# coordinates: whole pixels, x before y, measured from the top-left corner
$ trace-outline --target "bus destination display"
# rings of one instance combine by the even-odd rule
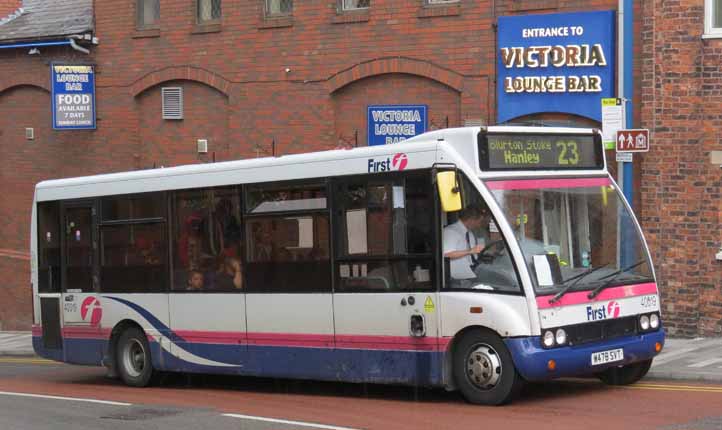
[[[530,134],[489,134],[481,136],[479,148],[481,169],[487,170],[572,169],[597,169],[603,167],[601,142],[595,142],[595,135],[552,135]]]

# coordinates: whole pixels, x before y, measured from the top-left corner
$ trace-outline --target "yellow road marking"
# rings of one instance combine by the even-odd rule
[[[40,358],[26,358],[4,357],[0,357],[0,364],[4,363],[13,364],[41,364],[45,365],[58,364],[60,363],[54,361]]]
[[[641,390],[664,391],[672,391],[695,392],[722,393],[722,387],[718,386],[698,386],[676,385],[661,385],[639,384],[622,387],[620,388]]]

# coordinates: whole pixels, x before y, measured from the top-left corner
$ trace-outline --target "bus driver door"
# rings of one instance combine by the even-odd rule
[[[340,180],[334,183],[335,272],[334,309],[336,347],[341,355],[341,362],[353,364],[344,369],[357,369],[367,382],[394,380],[415,383],[428,383],[439,363],[434,362],[438,348],[438,294],[435,285],[434,245],[437,241],[434,211],[435,206],[429,170],[374,175]]]

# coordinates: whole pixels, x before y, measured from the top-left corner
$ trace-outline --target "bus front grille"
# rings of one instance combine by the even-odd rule
[[[637,316],[628,317],[613,319],[575,325],[566,328],[570,345],[576,345],[635,334],[637,331]]]

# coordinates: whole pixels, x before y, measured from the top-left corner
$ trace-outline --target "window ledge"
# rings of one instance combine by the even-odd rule
[[[281,28],[293,26],[293,16],[279,16],[277,17],[265,17],[262,21],[258,26],[259,30],[260,29]]]
[[[515,12],[548,9],[557,9],[559,5],[558,4],[558,0],[512,0],[511,10]]]
[[[369,22],[370,13],[368,9],[363,10],[355,11],[343,11],[339,12],[333,17],[331,22],[334,24],[353,23]]]
[[[419,9],[417,16],[419,18],[426,18],[446,16],[456,16],[460,15],[461,11],[460,2],[455,4],[436,4],[426,5]]]
[[[221,32],[222,28],[220,23],[206,23],[202,24],[196,24],[190,34],[201,34]]]
[[[130,36],[135,39],[142,38],[151,38],[160,37],[160,29],[158,28],[148,28],[144,29],[136,29],[135,33]]]
[[[706,33],[702,34],[701,38],[704,39],[722,39],[722,32],[718,32],[720,33]]]

